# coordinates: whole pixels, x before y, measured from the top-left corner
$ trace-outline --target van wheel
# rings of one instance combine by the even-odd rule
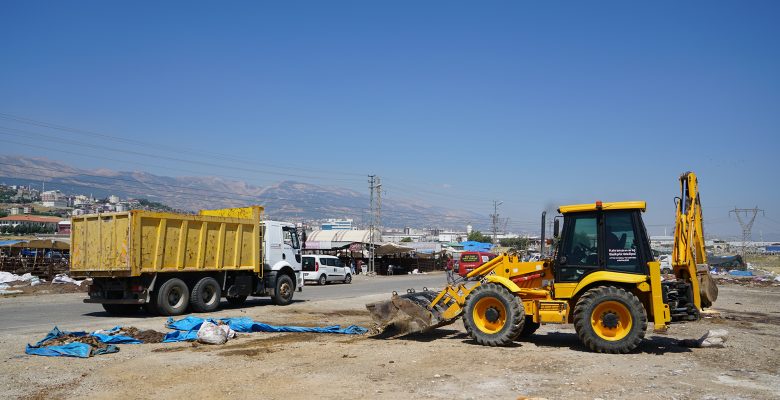
[[[327,278],[325,274],[323,274],[319,277],[318,282],[318,284],[321,285],[325,285],[326,283]]]
[[[156,298],[157,310],[160,315],[167,316],[178,315],[182,314],[186,311],[189,301],[189,291],[187,286],[181,279],[175,278],[171,278],[163,283],[158,289]]]
[[[347,274],[345,278],[344,283],[349,284],[351,283],[352,279],[351,275],[349,274]]]
[[[274,305],[289,305],[292,301],[294,290],[294,284],[292,279],[287,275],[280,275],[276,281],[275,292],[272,298]]]
[[[192,308],[196,312],[210,312],[218,310],[221,298],[221,289],[219,284],[213,277],[205,277],[201,279],[193,286],[190,297],[189,302]]]

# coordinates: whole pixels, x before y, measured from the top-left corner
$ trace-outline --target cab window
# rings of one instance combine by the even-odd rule
[[[607,263],[606,268],[609,270],[640,273],[642,270],[638,255],[638,249],[634,227],[632,213],[628,211],[613,211],[615,212],[605,213],[605,242]]]
[[[571,228],[569,229],[562,254],[565,259],[565,265],[570,266],[598,266],[597,225],[597,219],[595,215],[574,216],[571,221]]]
[[[295,228],[287,227],[283,227],[283,237],[284,243],[290,246],[294,249],[300,249],[300,243],[298,237],[297,232]]]

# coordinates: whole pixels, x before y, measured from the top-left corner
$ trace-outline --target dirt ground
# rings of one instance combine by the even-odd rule
[[[3,398],[41,399],[46,398],[173,398],[253,398],[276,399],[318,398],[323,399],[365,398],[389,399],[490,398],[606,399],[629,398],[656,399],[777,399],[780,395],[780,286],[750,287],[724,283],[713,316],[696,323],[674,325],[668,335],[660,336],[648,331],[647,338],[636,352],[624,356],[589,353],[578,341],[571,325],[545,325],[532,337],[508,348],[492,348],[475,345],[466,335],[460,322],[428,334],[386,341],[369,337],[327,334],[245,334],[221,346],[194,345],[189,343],[122,345],[119,353],[83,359],[24,356],[24,344],[37,342],[46,332],[34,337],[18,337],[0,333],[0,392]],[[317,325],[348,324],[371,325],[363,304],[385,298],[384,294],[345,299],[307,302],[284,307],[257,307],[222,311],[215,316],[248,316],[264,322],[280,324]],[[677,345],[677,339],[693,339],[716,327],[730,331],[725,348],[687,348]],[[161,317],[132,321],[138,328],[164,330]]]

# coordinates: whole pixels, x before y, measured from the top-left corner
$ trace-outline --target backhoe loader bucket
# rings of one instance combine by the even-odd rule
[[[418,332],[423,332],[452,323],[456,318],[445,320],[442,316],[442,309],[437,306],[430,308],[432,302],[439,293],[425,289],[419,293],[412,290],[401,296],[394,292],[392,298],[388,301],[383,301],[367,304],[366,307],[375,323],[377,334],[383,334],[392,337]]]

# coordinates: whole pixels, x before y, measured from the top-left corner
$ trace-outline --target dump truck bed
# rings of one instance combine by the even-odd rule
[[[156,212],[139,210],[72,217],[71,274],[80,277],[132,277],[147,273],[212,271],[219,270],[246,270],[262,274],[263,267],[262,230],[260,226],[262,207],[252,207],[202,211],[197,215]]]

